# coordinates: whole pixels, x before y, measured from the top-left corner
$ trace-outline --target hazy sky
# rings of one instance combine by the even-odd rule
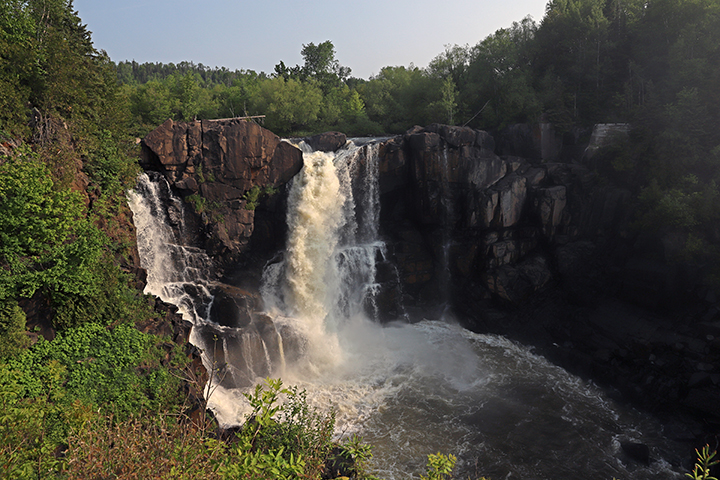
[[[113,61],[132,60],[150,62],[176,63],[186,60],[212,67],[224,66],[230,69],[246,69],[270,73],[281,60],[290,67],[303,62],[300,53],[303,44],[332,41],[340,64],[352,68],[352,76],[367,78],[386,66],[407,66],[411,63],[423,68],[449,44],[474,45],[493,32],[529,15],[539,22],[542,18],[547,0],[371,0],[364,1],[328,0],[206,0],[74,0],[74,6],[92,34],[95,47],[106,50]]]

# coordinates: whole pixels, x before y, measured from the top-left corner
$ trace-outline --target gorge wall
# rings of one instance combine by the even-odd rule
[[[476,331],[501,333],[537,347],[540,352],[573,371],[621,390],[626,396],[659,410],[681,408],[704,419],[706,429],[678,426],[672,434],[679,438],[718,434],[720,422],[716,406],[720,400],[720,309],[692,266],[670,263],[667,243],[631,228],[634,192],[607,181],[581,161],[583,149],[575,141],[548,147],[548,138],[540,138],[540,148],[533,150],[532,129],[515,128],[515,141],[501,136],[502,146],[489,133],[461,127],[430,125],[384,141],[380,148],[381,232],[387,245],[387,261],[378,265],[377,280],[381,286],[376,299],[382,320],[431,318],[452,312],[462,324]],[[224,289],[226,296],[219,303],[248,318],[261,307],[252,291],[258,285],[262,265],[284,245],[287,183],[302,167],[301,151],[254,123],[236,119],[175,123],[169,120],[143,139],[143,167],[163,174],[172,189],[194,207],[186,212],[185,224],[194,226],[182,241],[207,250],[215,260],[219,279],[249,290]],[[345,146],[345,135],[334,132],[307,139],[317,149],[336,150]],[[527,151],[528,158],[512,155]]]

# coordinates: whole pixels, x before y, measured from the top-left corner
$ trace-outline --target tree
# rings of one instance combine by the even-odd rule
[[[266,116],[266,127],[280,134],[286,134],[299,128],[307,128],[312,122],[316,121],[320,112],[323,95],[319,87],[311,83],[299,81],[291,78],[286,80],[281,77],[266,80],[258,84],[256,89],[251,96],[251,110],[258,112],[264,112]]]
[[[450,78],[456,86],[464,84],[466,72],[471,56],[471,49],[467,46],[449,45],[445,45],[445,51],[431,60],[428,65],[427,72],[428,76],[444,80]]]
[[[21,296],[30,297],[38,290],[55,291],[73,295],[92,295],[98,287],[93,281],[93,269],[103,252],[103,238],[97,228],[86,220],[84,202],[77,192],[69,190],[55,190],[49,169],[34,155],[26,152],[4,162],[0,167],[0,249],[0,300]]]
[[[412,66],[385,67],[367,82],[358,86],[358,90],[365,104],[369,119],[380,123],[387,133],[402,133],[415,124],[427,124],[432,116],[428,106],[441,98],[440,88],[441,82],[428,76],[422,69]]]
[[[566,101],[574,119],[585,118],[594,121],[599,119],[602,106],[606,103],[602,97],[605,75],[605,66],[609,51],[608,36],[609,20],[604,16],[605,0],[551,0],[547,6],[545,15],[537,32],[537,43],[540,53],[537,58],[539,71],[546,71],[552,67],[559,76],[566,92]],[[559,105],[551,108],[559,109]]]
[[[335,57],[335,48],[331,41],[328,40],[315,46],[312,42],[306,45],[304,43],[301,52],[305,62],[302,68],[302,72],[306,77],[315,78],[323,85],[329,85],[345,81],[349,76],[351,72],[350,68],[342,66]]]
[[[470,62],[467,71],[467,92],[475,92],[471,105],[473,111],[482,113],[473,124],[486,128],[503,127],[511,123],[533,121],[539,116],[539,107],[536,93],[533,87],[532,48],[537,27],[532,18],[527,17],[520,22],[514,22],[510,28],[500,29],[480,42],[472,49]]]
[[[337,87],[345,81],[349,76],[351,72],[350,68],[342,66],[335,57],[335,47],[329,40],[316,45],[314,43],[304,44],[301,51],[304,61],[304,66],[287,67],[282,61],[274,67],[274,76],[282,78],[286,80],[290,78],[301,81],[316,81],[322,89],[324,93],[327,93],[333,88]]]

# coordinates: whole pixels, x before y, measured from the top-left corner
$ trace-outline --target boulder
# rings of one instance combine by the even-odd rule
[[[306,138],[305,142],[312,147],[314,151],[332,152],[336,151],[345,146],[347,142],[347,138],[345,134],[338,132],[330,131],[332,132],[326,132]]]

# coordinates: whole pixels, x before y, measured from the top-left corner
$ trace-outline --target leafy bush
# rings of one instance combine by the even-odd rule
[[[134,183],[140,170],[135,160],[128,155],[122,148],[122,143],[108,130],[104,130],[98,134],[98,140],[89,153],[84,170],[90,175],[91,180],[100,186],[104,195],[122,196],[127,189]]]
[[[26,149],[20,154],[0,165],[0,264],[6,268],[0,268],[0,299],[18,295],[29,297],[42,288],[73,294],[87,294],[95,291],[96,285],[92,280],[91,268],[101,255],[104,244],[103,236],[95,226],[88,222],[84,215],[85,206],[81,197],[76,191],[55,189],[48,167]]]
[[[89,405],[95,405],[122,418],[142,410],[157,410],[173,404],[177,400],[178,380],[167,369],[159,367],[161,352],[155,348],[157,337],[141,333],[129,324],[123,324],[111,329],[95,323],[87,323],[59,335],[52,341],[41,340],[18,358],[8,360],[8,368],[17,373],[17,385],[22,388],[21,395],[25,398],[38,398],[52,387],[47,380],[54,377],[55,365],[62,365],[62,372],[58,374],[62,385],[68,396]]]
[[[0,358],[11,357],[19,354],[29,344],[29,340],[25,333],[26,323],[25,314],[15,301],[8,301],[0,305]]]
[[[196,193],[185,197],[185,201],[191,203],[196,213],[201,214],[207,211],[207,202],[205,198],[200,195]]]
[[[0,364],[0,460],[0,477],[5,478],[21,479],[32,478],[47,478],[61,467],[61,461],[54,455],[58,450],[62,450],[64,442],[71,430],[79,427],[94,413],[88,406],[79,401],[69,399],[62,385],[66,376],[66,368],[57,361],[51,361],[42,370],[36,373],[44,388],[36,398],[27,398],[18,373],[4,364]]]
[[[331,442],[334,426],[334,412],[324,415],[308,407],[305,391],[299,392],[296,387],[288,389],[282,387],[282,380],[266,379],[266,385],[258,384],[253,393],[245,395],[253,409],[242,429],[238,434],[238,441],[233,447],[234,454],[242,458],[242,462],[225,465],[219,471],[225,475],[235,478],[296,478],[302,475],[312,478],[319,477],[331,447]],[[286,397],[284,402],[280,402],[282,396]]]
[[[449,479],[457,459],[453,454],[445,455],[438,452],[437,454],[432,454],[428,455],[427,471],[428,477],[421,475],[421,480],[444,480]]]

